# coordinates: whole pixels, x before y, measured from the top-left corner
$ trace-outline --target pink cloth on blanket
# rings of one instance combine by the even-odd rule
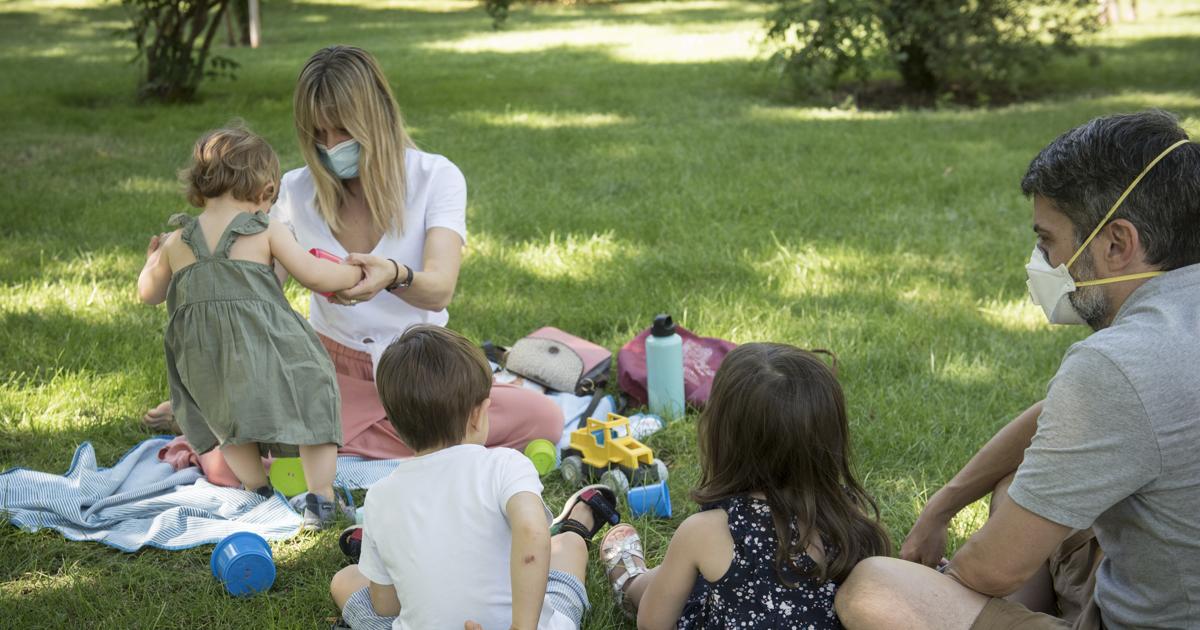
[[[240,487],[241,483],[228,465],[218,449],[214,449],[202,455],[197,453],[184,436],[177,436],[158,452],[159,459],[172,465],[174,469],[178,470],[192,466],[198,466],[209,482],[213,484],[227,487]],[[270,459],[264,459],[264,465],[269,471]]]

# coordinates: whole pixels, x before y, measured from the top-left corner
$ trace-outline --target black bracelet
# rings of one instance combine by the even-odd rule
[[[395,268],[395,275],[393,283],[386,287],[386,291],[393,291],[411,286],[414,277],[414,273],[411,267],[404,265],[407,272],[406,277],[402,282],[399,278],[400,276],[400,265],[393,259],[387,259],[392,262]]]

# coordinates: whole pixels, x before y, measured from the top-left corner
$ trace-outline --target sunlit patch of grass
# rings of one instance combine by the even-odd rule
[[[124,192],[133,193],[147,193],[168,194],[177,193],[181,190],[181,186],[178,182],[162,178],[154,178],[142,176],[134,176],[122,180],[118,185],[118,189]]]
[[[951,522],[948,532],[952,541],[964,541],[981,528],[986,521],[989,513],[990,501],[985,499],[973,503],[964,508]]]
[[[420,0],[297,0],[295,4],[317,6],[351,6],[374,10],[415,10],[423,12],[448,14],[469,11],[476,11],[481,15],[485,15],[479,3],[472,0],[438,0],[434,1]]]
[[[503,245],[486,238],[474,240],[472,255],[498,257],[513,268],[525,271],[539,278],[548,279],[596,280],[603,277],[610,262],[616,257],[629,254],[636,250],[627,245],[617,244],[612,232],[596,234],[583,238],[572,235],[560,236],[551,231],[542,241],[531,241],[516,245]]]
[[[603,49],[616,60],[632,63],[684,63],[726,61],[749,61],[761,56],[761,20],[749,19],[715,28],[703,21],[680,21],[662,25],[636,24],[613,25],[595,19],[595,13],[589,13],[586,20],[567,28],[549,28],[512,21],[509,29],[492,33],[469,36],[459,40],[429,43],[425,47],[431,50],[467,53],[498,53],[513,54],[537,52],[558,48]],[[669,12],[671,4],[662,9]]]
[[[501,113],[487,112],[466,112],[455,116],[467,122],[498,127],[512,127],[526,129],[550,129],[577,128],[590,129],[632,123],[628,118],[617,114],[594,112],[539,112],[523,110],[507,110]]]
[[[1028,298],[1012,300],[989,300],[980,305],[979,312],[987,321],[1008,330],[1019,331],[1036,331],[1045,326],[1045,316],[1041,308],[1031,303]]]
[[[824,121],[852,120],[856,121],[869,120],[884,120],[896,118],[899,114],[895,112],[883,111],[859,111],[853,108],[776,106],[764,105],[754,105],[747,110],[746,115],[751,118],[772,122],[826,120]]]

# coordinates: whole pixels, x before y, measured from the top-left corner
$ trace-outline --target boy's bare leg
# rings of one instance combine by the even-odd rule
[[[299,446],[301,462],[309,492],[321,496],[330,501],[335,501],[333,482],[336,472],[337,445],[333,443],[316,445],[303,445]]]
[[[343,609],[347,600],[358,591],[369,586],[369,581],[358,569],[356,564],[345,567],[337,572],[331,581],[330,590],[331,595],[339,611]]]
[[[923,565],[892,558],[872,557],[860,562],[836,593],[835,611],[846,629],[927,630],[969,630],[990,598],[967,588],[953,579]]]
[[[585,583],[586,577],[588,554],[587,544],[579,535],[568,532],[554,535],[551,539],[551,550],[550,569],[565,572],[579,579],[581,583]],[[581,501],[575,505],[570,513],[569,518],[574,520],[590,530],[594,525],[594,518],[591,508]]]
[[[221,452],[230,469],[247,490],[253,491],[268,484],[267,475],[262,463],[258,445],[253,443],[220,446]]]

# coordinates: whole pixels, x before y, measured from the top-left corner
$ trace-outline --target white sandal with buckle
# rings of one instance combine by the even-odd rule
[[[636,618],[636,611],[625,597],[625,588],[634,578],[647,572],[642,545],[636,530],[627,524],[621,524],[610,529],[601,542],[601,557],[618,605],[629,618]],[[612,572],[619,567],[624,568],[623,572],[615,578],[611,577]],[[642,562],[639,566],[635,560]]]

